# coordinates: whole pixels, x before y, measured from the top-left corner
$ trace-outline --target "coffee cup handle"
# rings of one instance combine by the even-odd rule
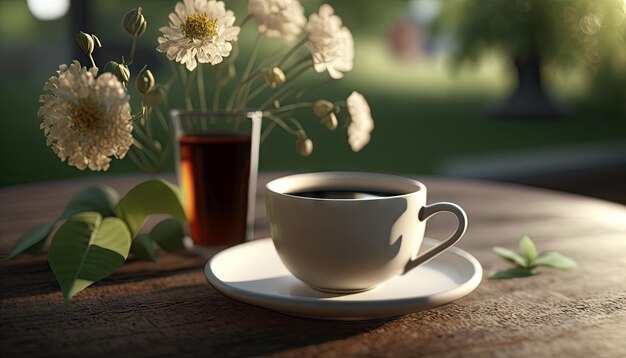
[[[449,212],[453,214],[457,217],[458,222],[456,230],[449,238],[438,245],[432,248],[411,261],[405,266],[404,273],[431,260],[445,251],[455,244],[464,234],[467,228],[467,215],[461,207],[455,204],[447,202],[440,202],[422,207],[419,213],[419,220],[423,221],[427,220],[434,215],[443,212]]]

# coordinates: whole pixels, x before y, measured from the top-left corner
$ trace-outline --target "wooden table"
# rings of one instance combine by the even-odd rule
[[[511,280],[484,280],[474,293],[458,301],[432,310],[383,321],[357,322],[332,322],[296,318],[237,302],[220,294],[207,283],[201,270],[207,259],[186,254],[159,254],[159,263],[129,262],[115,274],[77,295],[68,307],[64,308],[60,291],[44,256],[22,257],[0,264],[0,357],[42,355],[67,356],[114,356],[192,355],[215,356],[346,356],[532,357],[626,357],[626,207],[617,204],[544,190],[492,183],[422,178],[429,189],[429,201],[453,201],[465,208],[470,219],[469,230],[459,245],[477,257],[487,272],[507,266],[490,251],[493,244],[514,248],[522,235],[529,234],[537,243],[540,250],[559,250],[575,259],[580,266],[570,271],[547,270],[535,277]],[[0,188],[0,252],[6,253],[20,233],[34,223],[55,218],[71,194],[94,180],[79,180]],[[441,214],[429,222],[427,236],[443,239],[454,220]],[[257,237],[268,236],[261,193],[257,209]],[[123,192],[140,179],[107,177],[105,181]],[[267,182],[273,175],[263,174],[259,184]]]

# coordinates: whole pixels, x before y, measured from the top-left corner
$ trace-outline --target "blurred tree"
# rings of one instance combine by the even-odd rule
[[[456,65],[466,62],[476,62],[482,54],[490,50],[495,50],[505,54],[511,59],[517,74],[517,86],[511,96],[494,111],[499,116],[557,118],[563,116],[563,110],[546,96],[543,85],[542,66],[548,63],[564,68],[580,64],[590,69],[597,69],[607,56],[612,56],[626,47],[625,6],[624,0],[466,0],[445,2],[441,15],[433,24],[433,30],[437,33],[452,33],[457,44],[453,57]]]

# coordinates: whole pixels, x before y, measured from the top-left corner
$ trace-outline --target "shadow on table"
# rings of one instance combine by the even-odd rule
[[[207,285],[191,285],[159,290],[155,295],[172,303],[163,314],[170,315],[169,327],[163,327],[161,333],[170,338],[174,338],[180,352],[200,352],[204,354],[220,356],[260,356],[317,344],[339,340],[371,331],[385,324],[391,320],[355,321],[330,321],[293,317],[233,300],[212,289]],[[173,326],[184,325],[185,330],[172,329],[171,325],[174,321],[178,322]]]
[[[49,266],[45,255],[21,256],[5,262],[0,262],[0,287],[4,287],[0,292],[0,299],[24,297],[60,292],[60,288]],[[162,255],[162,262],[157,263],[141,261],[130,260],[116,272],[95,284],[99,286],[113,285],[171,276],[193,271],[200,271],[207,259],[195,256],[188,260],[179,260],[179,255]]]

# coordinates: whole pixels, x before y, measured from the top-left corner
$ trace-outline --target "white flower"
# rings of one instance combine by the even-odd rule
[[[351,117],[351,121],[348,127],[348,141],[351,148],[355,153],[359,151],[370,142],[370,134],[374,128],[374,122],[372,118],[370,108],[365,98],[358,92],[354,91],[347,99],[347,106]]]
[[[248,13],[254,16],[259,32],[264,34],[269,37],[276,37],[281,38],[286,42],[292,42],[301,32],[302,28],[306,23],[306,19],[304,15],[304,9],[298,0],[250,0],[248,4]]]
[[[335,15],[332,7],[327,4],[323,4],[320,8],[318,14],[312,14],[307,25],[307,30],[309,34],[307,45],[312,55],[314,62],[314,69],[318,72],[322,72],[327,71],[333,79],[339,79],[343,77],[343,73],[352,70],[354,57],[354,41],[351,33],[347,28],[343,26],[341,18]]]
[[[212,0],[184,0],[184,2],[178,2],[175,7],[175,13],[169,13],[169,27],[162,27],[158,30],[164,35],[158,38],[159,45],[157,49],[159,52],[166,53],[168,59],[184,64],[189,71],[193,71],[197,66],[197,62],[204,63],[218,64],[229,55],[232,49],[232,42],[236,41],[240,30],[239,26],[233,26],[235,19],[233,12],[225,9],[224,2]]]
[[[58,76],[52,76],[43,88],[46,92],[40,98],[41,106],[38,111],[38,116],[44,119],[40,126],[47,138],[47,143],[62,161],[68,160],[68,164],[83,170],[87,167],[93,171],[107,170],[112,156],[123,159],[133,142],[132,133],[133,127],[129,97],[121,82],[112,73],[105,73],[96,78],[97,68],[82,67],[78,61],[74,61],[70,66],[64,65],[59,66]]]

